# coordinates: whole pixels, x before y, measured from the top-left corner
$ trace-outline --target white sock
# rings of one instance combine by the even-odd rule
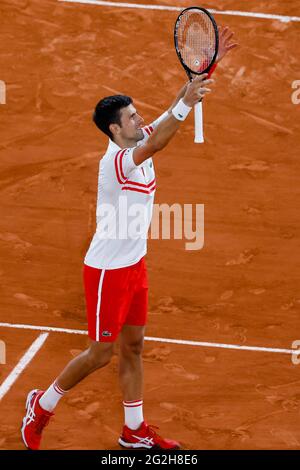
[[[59,401],[67,392],[61,389],[58,385],[56,381],[44,392],[44,393],[40,399],[39,402],[40,406],[45,410],[51,412],[53,411]]]
[[[129,428],[133,430],[134,430],[138,429],[144,420],[143,415],[143,400],[138,400],[136,401],[123,401],[125,417],[125,425]]]

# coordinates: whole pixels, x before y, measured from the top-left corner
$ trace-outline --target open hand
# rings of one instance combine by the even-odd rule
[[[228,26],[223,27],[225,28],[221,27],[218,28],[219,32],[219,48],[217,57],[216,62],[220,62],[229,51],[237,47],[239,44],[234,42],[230,42],[234,34],[235,33],[231,31]]]

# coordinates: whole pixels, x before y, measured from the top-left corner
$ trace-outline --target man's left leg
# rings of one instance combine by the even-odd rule
[[[120,445],[127,448],[166,449],[175,449],[179,448],[179,443],[174,441],[161,438],[152,427],[145,422],[143,416],[143,370],[142,355],[144,342],[145,326],[147,321],[148,301],[148,287],[147,272],[144,259],[142,259],[136,266],[133,272],[134,277],[130,280],[135,289],[123,327],[120,334],[119,372],[120,376],[120,383],[123,394],[123,399],[125,419],[125,424],[119,440]]]
[[[165,439],[158,435],[152,426],[148,426],[143,417],[143,370],[142,355],[144,340],[145,326],[135,326],[125,325],[122,330],[120,337],[119,367],[120,383],[123,394],[123,401],[125,417],[125,423],[122,434],[119,440],[119,444],[124,447],[129,448],[163,449],[168,450],[176,449],[180,448],[180,444],[174,440]]]
[[[119,373],[121,389],[123,393],[123,398],[125,402],[133,402],[142,400],[143,394],[143,370],[142,355],[144,340],[145,326],[138,326],[124,325],[120,335]]]
[[[120,337],[119,368],[119,372],[120,384],[123,395],[123,401],[125,420],[125,425],[132,429],[138,429],[144,420],[143,417],[143,372],[142,353],[143,349],[145,326],[136,326],[124,325]]]

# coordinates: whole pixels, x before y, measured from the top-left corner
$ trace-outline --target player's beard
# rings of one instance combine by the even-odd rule
[[[137,142],[143,139],[144,137],[144,135],[142,129],[138,129],[137,132]]]

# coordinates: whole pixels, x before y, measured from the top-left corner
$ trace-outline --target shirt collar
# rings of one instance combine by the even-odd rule
[[[107,152],[110,153],[111,153],[121,150],[121,148],[114,142],[110,139],[109,138],[109,142]]]

